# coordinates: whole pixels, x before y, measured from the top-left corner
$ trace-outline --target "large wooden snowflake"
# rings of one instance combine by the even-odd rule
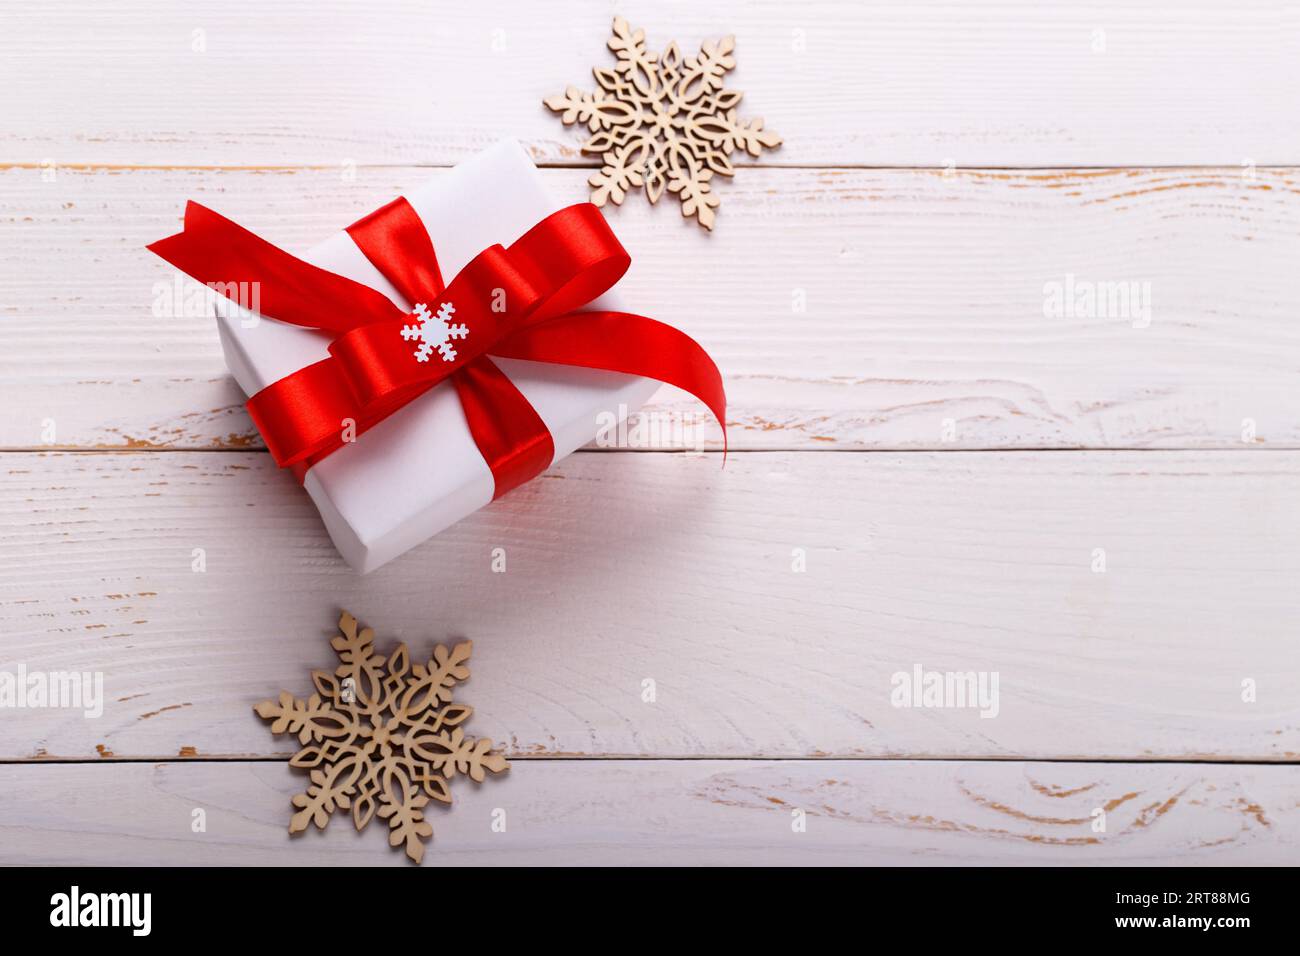
[[[356,619],[344,610],[339,623],[341,635],[330,642],[342,662],[333,672],[314,670],[311,675],[317,692],[303,701],[284,691],[277,701],[264,701],[254,708],[259,717],[272,721],[272,734],[295,733],[302,748],[290,761],[291,766],[309,770],[310,786],[291,800],[298,809],[289,823],[289,833],[304,831],[310,822],[323,830],[335,809],[351,810],[355,827],[362,831],[376,814],[390,826],[390,846],[404,845],[407,856],[418,864],[425,853],[424,839],[432,836],[432,826],[424,820],[423,809],[431,799],[451,804],[450,779],[460,772],[481,783],[487,772],[499,773],[509,768],[504,756],[491,750],[492,740],[468,738],[460,727],[473,713],[471,706],[452,702],[452,686],[469,678],[470,641],[449,649],[439,644],[427,664],[411,664],[405,643],[387,658],[375,654],[373,629],[359,629]]]
[[[619,60],[613,69],[595,68],[593,72],[599,88],[590,94],[569,86],[563,94],[543,101],[551,110],[561,113],[564,124],[585,123],[593,135],[582,145],[582,152],[602,155],[603,167],[589,179],[592,201],[599,207],[611,200],[620,205],[631,188],[643,186],[650,203],[656,203],[665,190],[679,197],[683,214],[711,230],[720,201],[708,185],[714,174],[735,175],[730,156],[737,148],[759,157],[762,148],[780,146],[780,136],[763,128],[763,119],[738,120],[736,107],[743,95],[741,91],[722,88],[724,75],[735,66],[733,37],[703,43],[699,55],[683,59],[674,41],[661,55],[646,51],[643,30],[630,31],[626,21],[616,17],[608,45]]]

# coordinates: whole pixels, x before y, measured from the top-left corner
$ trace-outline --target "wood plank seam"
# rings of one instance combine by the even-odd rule
[[[1084,164],[1029,166],[986,165],[954,166],[933,164],[899,165],[895,164],[845,163],[815,164],[754,162],[745,164],[744,169],[803,171],[937,172],[970,173],[994,172],[1017,173],[1042,173],[1155,171],[1168,172],[1206,171],[1241,175],[1240,166],[1199,163],[1169,164],[1150,163],[1130,164]],[[340,164],[183,164],[113,163],[61,161],[55,164],[56,169],[83,172],[108,171],[112,172],[151,171],[205,172],[292,172],[337,171]],[[454,163],[395,162],[358,164],[354,167],[357,172],[370,170],[379,171],[404,169],[444,170],[456,167]],[[587,170],[600,167],[600,162],[591,163],[535,160],[538,169]],[[1294,162],[1253,164],[1254,170],[1292,172],[1300,168],[1300,157]],[[0,163],[0,171],[15,169],[36,171],[50,168],[47,163],[16,161]]]
[[[1191,759],[1177,756],[1143,759],[1128,757],[1028,757],[1020,755],[990,756],[963,756],[904,754],[883,756],[867,755],[829,755],[825,756],[694,754],[658,755],[626,754],[554,755],[509,752],[505,754],[512,763],[580,763],[612,761],[646,763],[683,763],[699,761],[740,763],[758,761],[766,763],[918,763],[985,764],[1030,763],[1047,765],[1178,766],[1222,766],[1261,767],[1300,766],[1300,760],[1290,759],[1267,760],[1247,757],[1237,759],[1232,757]],[[0,757],[0,766],[37,764],[53,766],[70,765],[169,764],[288,763],[293,754],[249,754],[179,756],[172,754],[135,756],[73,757]]]

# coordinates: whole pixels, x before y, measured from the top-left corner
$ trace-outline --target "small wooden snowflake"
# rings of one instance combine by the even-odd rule
[[[619,60],[613,69],[595,68],[593,72],[599,89],[587,94],[574,87],[544,101],[551,110],[561,113],[564,124],[585,123],[593,135],[582,145],[582,152],[602,155],[603,167],[589,179],[592,203],[602,207],[608,200],[620,205],[631,187],[644,187],[649,202],[656,203],[665,190],[678,195],[684,217],[694,216],[700,224],[711,231],[720,201],[708,185],[714,174],[735,175],[730,155],[739,148],[757,158],[763,149],[781,145],[780,136],[763,128],[763,119],[738,120],[736,107],[743,95],[740,91],[722,88],[724,75],[735,66],[733,37],[703,43],[698,56],[683,58],[674,42],[660,55],[646,51],[643,30],[630,31],[626,21],[616,17],[608,45]]]
[[[310,786],[290,802],[298,809],[288,825],[290,834],[304,831],[311,822],[323,831],[335,809],[351,810],[356,830],[364,829],[376,813],[390,828],[390,846],[404,845],[409,859],[419,864],[425,852],[424,841],[434,833],[422,814],[430,799],[451,804],[450,779],[460,772],[477,782],[509,768],[505,757],[491,750],[492,740],[468,738],[460,727],[473,713],[471,706],[452,702],[452,687],[469,678],[470,641],[449,648],[438,645],[427,664],[411,664],[405,643],[387,658],[374,654],[372,628],[359,629],[356,619],[344,610],[339,623],[341,635],[330,642],[342,662],[334,672],[312,671],[316,693],[303,701],[284,691],[277,701],[265,701],[255,706],[257,715],[272,722],[272,734],[295,733],[302,747],[289,764],[309,771]]]

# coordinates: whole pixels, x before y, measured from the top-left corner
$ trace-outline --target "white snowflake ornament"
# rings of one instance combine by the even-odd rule
[[[416,304],[412,314],[419,320],[419,324],[405,325],[400,332],[406,341],[418,340],[420,344],[413,353],[418,362],[428,362],[435,348],[446,363],[455,361],[457,354],[450,339],[466,339],[469,330],[465,324],[451,324],[451,319],[455,312],[455,306],[450,302],[444,302],[435,316],[424,302]]]

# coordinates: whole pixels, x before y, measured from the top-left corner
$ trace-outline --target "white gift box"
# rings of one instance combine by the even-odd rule
[[[303,481],[341,555],[358,572],[371,572],[492,501],[494,478],[472,438],[453,383],[447,379],[310,468]],[[518,143],[505,141],[405,195],[431,237],[445,281],[449,282],[474,256],[495,242],[507,247],[542,219],[564,206],[546,193],[536,168]],[[535,409],[552,434],[556,462],[593,439],[599,430],[640,407],[660,386],[653,380],[614,372],[504,358],[492,358]],[[240,386],[249,396],[298,369],[328,357],[330,334],[225,308],[217,316],[226,363]],[[343,229],[299,258],[382,291],[404,310],[411,307],[362,253]],[[613,289],[586,308],[629,311]]]

